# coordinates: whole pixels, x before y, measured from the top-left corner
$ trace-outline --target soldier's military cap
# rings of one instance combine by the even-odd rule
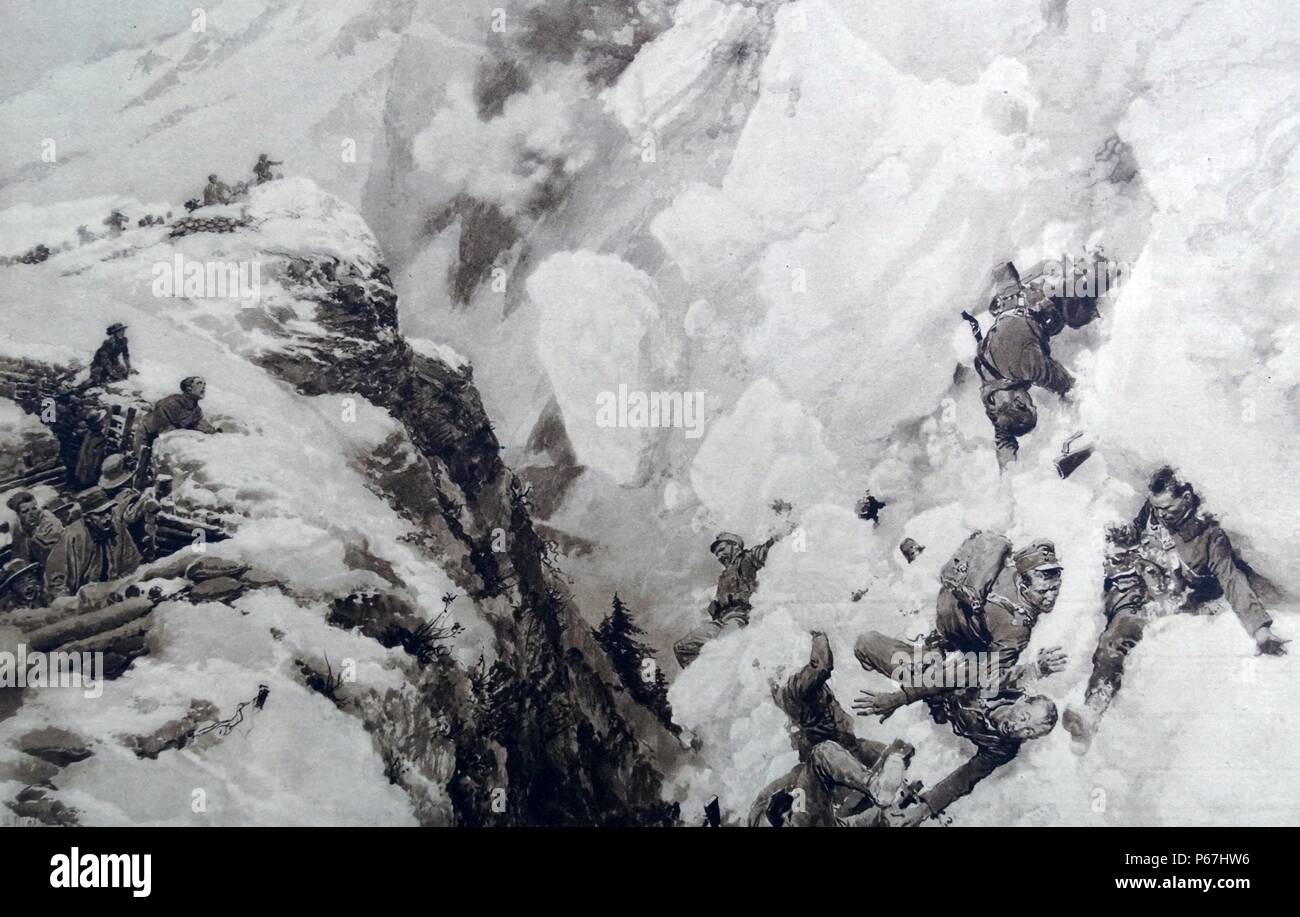
[[[1048,540],[1040,540],[1016,552],[1013,557],[1017,572],[1023,574],[1035,569],[1044,570],[1061,570],[1063,566],[1058,562],[1054,543]]]
[[[94,513],[113,506],[116,500],[100,487],[95,486],[80,492],[76,497],[83,513]]]
[[[739,548],[743,549],[744,545],[742,538],[736,534],[724,531],[719,533],[712,542],[709,549],[713,553],[721,544],[728,543],[734,544]]]

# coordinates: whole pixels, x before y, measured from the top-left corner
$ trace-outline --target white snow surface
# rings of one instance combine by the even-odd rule
[[[58,254],[42,264],[5,266],[2,293],[6,323],[0,353],[87,362],[109,321],[126,322],[138,374],[122,386],[151,401],[175,390],[181,377],[198,374],[209,381],[204,414],[224,429],[219,434],[178,431],[159,440],[159,451],[178,473],[177,500],[221,513],[236,528],[233,538],[206,546],[209,554],[243,561],[270,573],[304,599],[296,602],[275,590],[259,590],[234,603],[174,604],[157,610],[150,652],[92,701],[72,689],[37,691],[0,729],[10,740],[50,724],[77,733],[96,754],[62,771],[59,799],[79,810],[81,823],[300,824],[405,823],[413,820],[400,788],[390,785],[362,722],[303,686],[292,663],[296,657],[338,671],[346,658],[355,661],[356,680],[342,690],[385,692],[402,684],[401,653],[325,623],[331,598],[387,586],[376,574],[345,563],[345,546],[367,551],[396,570],[425,612],[440,611],[442,594],[459,591],[440,566],[401,540],[413,528],[367,487],[359,462],[400,427],[390,415],[357,396],[303,397],[249,361],[266,351],[327,334],[282,271],[288,257],[333,256],[366,272],[380,257],[373,236],[356,211],[305,178],[291,178],[253,189],[246,204],[201,210],[251,216],[253,226],[232,234],[200,233],[169,240],[164,227],[137,228]],[[153,760],[138,759],[121,741],[123,735],[145,735],[186,713],[192,698],[210,701],[226,717],[261,684],[272,688],[268,705],[229,737],[212,736]],[[179,254],[197,261],[256,261],[260,266],[260,299],[156,297],[152,293],[153,267]],[[467,629],[455,647],[467,662],[492,649],[487,626],[462,599],[455,616]],[[258,329],[287,308],[291,341]],[[33,421],[5,410],[0,419],[16,433]],[[191,810],[191,790],[205,790],[207,810]],[[438,345],[426,341],[424,351],[439,354]],[[123,795],[125,785],[148,789]]]

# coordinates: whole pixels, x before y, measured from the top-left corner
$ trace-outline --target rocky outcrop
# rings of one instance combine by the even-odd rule
[[[486,612],[496,634],[498,657],[493,666],[466,673],[446,655],[431,657],[419,684],[420,705],[400,696],[378,699],[366,719],[390,766],[390,780],[411,787],[446,786],[450,811],[440,811],[436,802],[416,803],[423,819],[437,824],[447,815],[461,824],[641,824],[675,821],[675,807],[661,801],[657,752],[670,757],[680,746],[651,712],[611,686],[617,683],[606,654],[591,638],[533,522],[528,489],[501,461],[499,444],[472,380],[472,371],[415,351],[397,331],[397,298],[383,265],[363,269],[325,259],[286,264],[286,275],[301,286],[294,293],[317,303],[316,320],[330,336],[262,355],[261,366],[307,395],[356,394],[389,411],[401,424],[418,457],[398,475],[375,480],[397,510],[417,520],[457,584]],[[383,711],[405,709],[399,729]],[[393,612],[395,632],[406,613]],[[439,793],[414,795],[433,801]]]

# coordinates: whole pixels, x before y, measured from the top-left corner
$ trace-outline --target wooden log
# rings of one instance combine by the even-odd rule
[[[81,640],[62,645],[59,649],[65,652],[91,652],[118,653],[124,655],[139,654],[144,651],[144,639],[152,626],[152,619],[146,616],[126,623]]]
[[[146,597],[136,597],[96,610],[65,619],[30,632],[26,636],[31,650],[50,651],[72,642],[84,640],[113,629],[150,613],[156,605]]]
[[[30,470],[0,482],[0,491],[21,487],[29,487],[62,477],[66,472],[61,462],[55,461]]]

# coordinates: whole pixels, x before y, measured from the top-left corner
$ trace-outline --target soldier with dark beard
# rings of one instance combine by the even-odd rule
[[[50,554],[45,572],[45,587],[51,598],[76,595],[83,586],[92,583],[109,581],[134,572],[140,565],[141,555],[118,510],[118,502],[101,488],[93,487],[77,495],[83,516],[67,526],[60,541]]]

